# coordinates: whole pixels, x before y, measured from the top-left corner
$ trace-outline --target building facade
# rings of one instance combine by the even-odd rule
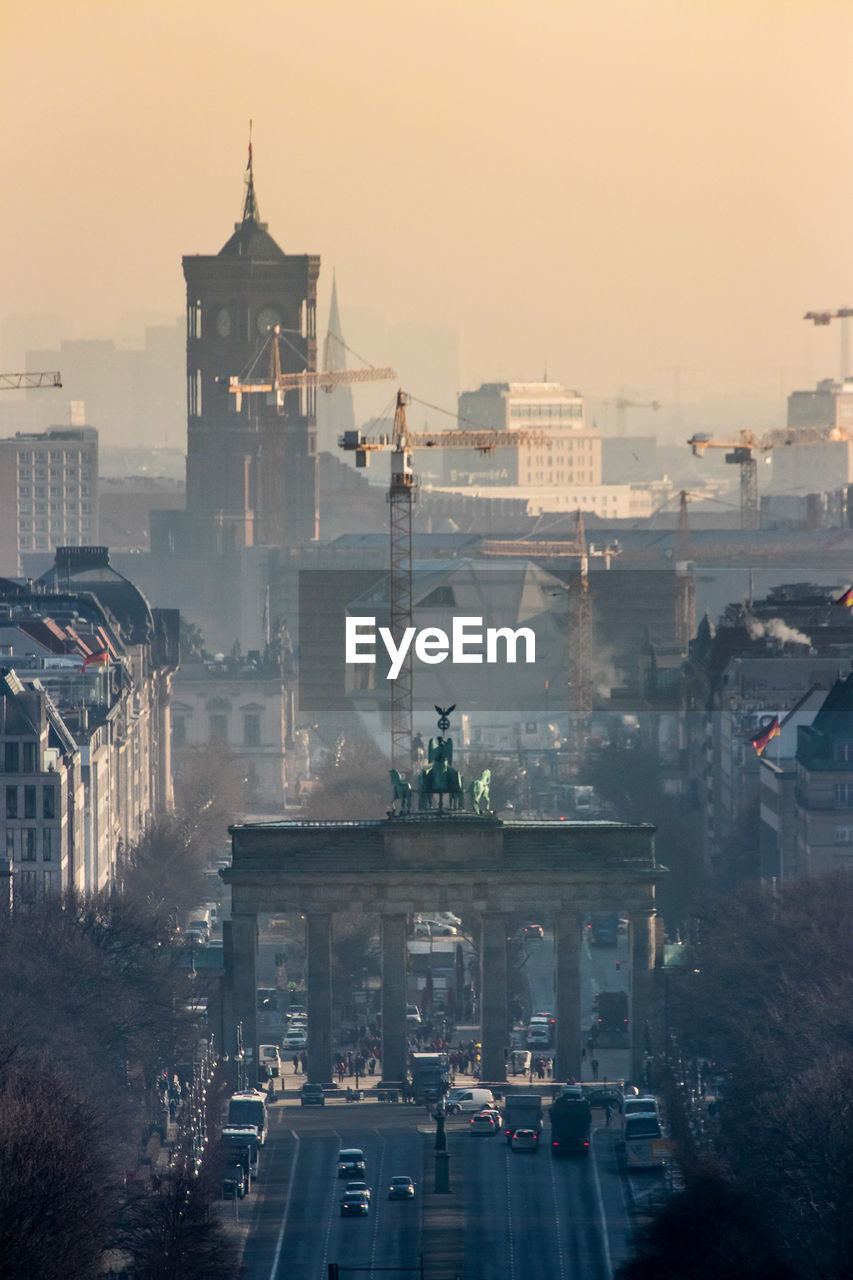
[[[462,393],[458,399],[458,424],[461,429],[485,429],[508,432],[533,431],[547,434],[547,442],[539,444],[520,444],[504,450],[499,448],[483,458],[473,452],[448,451],[445,460],[445,478],[451,483],[499,485],[520,485],[555,488],[570,485],[598,486],[602,481],[602,445],[599,431],[585,425],[583,399],[579,392],[569,390],[558,383],[519,383],[485,383],[476,391]]]
[[[25,877],[25,898],[53,889],[93,893],[109,887],[118,875],[121,852],[139,839],[149,821],[172,808],[170,709],[171,679],[179,660],[177,611],[151,610],[136,587],[110,567],[106,548],[59,548],[55,567],[34,583],[22,584],[0,579],[0,694],[4,703],[0,748],[4,804],[0,804],[0,848],[6,848],[15,875],[34,870],[28,863],[38,861],[40,877]]]
[[[98,542],[98,432],[91,427],[55,428],[39,433],[18,433],[13,437],[0,440],[0,572],[14,577],[21,572],[21,555],[33,552],[49,552],[62,545],[93,545]]]

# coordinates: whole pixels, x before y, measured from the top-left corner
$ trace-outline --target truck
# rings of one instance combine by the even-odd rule
[[[508,1145],[511,1145],[513,1134],[519,1129],[533,1130],[538,1137],[542,1127],[543,1120],[542,1099],[539,1094],[527,1093],[507,1093],[504,1100],[503,1121],[503,1131]]]
[[[595,912],[590,917],[590,941],[592,945],[603,947],[616,947],[618,943],[619,917],[617,912]]]
[[[447,1092],[449,1085],[449,1064],[447,1054],[442,1052],[432,1052],[430,1053],[412,1053],[411,1058],[411,1068],[412,1082],[410,1094],[416,1104],[429,1104],[438,1102]]]
[[[551,1149],[554,1157],[573,1154],[588,1155],[590,1144],[591,1122],[591,1110],[589,1102],[585,1097],[564,1096],[556,1100],[549,1109],[549,1118],[551,1133]]]
[[[604,1048],[619,1048],[627,1046],[629,1036],[628,999],[626,991],[600,991],[594,1000],[595,1018],[591,1028],[591,1035],[597,1046]]]

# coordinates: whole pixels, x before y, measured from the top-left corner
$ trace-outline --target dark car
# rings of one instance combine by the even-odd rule
[[[543,928],[540,924],[532,923],[528,923],[522,927],[522,936],[524,940],[541,940],[545,937]]]
[[[364,1174],[366,1169],[364,1154],[361,1149],[343,1149],[339,1151],[338,1162],[338,1176],[352,1179]]]
[[[301,1107],[312,1105],[325,1106],[325,1094],[322,1085],[317,1084],[305,1083],[301,1089]]]
[[[604,1108],[608,1106],[613,1110],[618,1112],[622,1110],[622,1104],[623,1100],[621,1092],[617,1089],[613,1089],[606,1087],[588,1090],[584,1089],[583,1093],[592,1108]]]
[[[369,1212],[369,1195],[362,1191],[348,1192],[344,1197],[341,1204],[341,1216],[366,1216]]]
[[[402,1198],[412,1198],[415,1194],[415,1185],[411,1177],[405,1176],[396,1176],[391,1178],[389,1189],[389,1199]]]

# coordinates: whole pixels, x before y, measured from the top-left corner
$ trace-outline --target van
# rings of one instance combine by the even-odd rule
[[[652,1096],[631,1096],[623,1099],[622,1108],[624,1117],[641,1114],[651,1114],[660,1119],[657,1100]]]
[[[477,1112],[487,1107],[494,1107],[495,1101],[492,1091],[487,1088],[475,1087],[477,1088],[453,1088],[447,1096],[446,1109],[449,1114],[458,1114],[468,1112]]]
[[[261,1044],[258,1049],[258,1057],[259,1079],[264,1080],[271,1078],[276,1079],[283,1075],[280,1053],[277,1045]]]

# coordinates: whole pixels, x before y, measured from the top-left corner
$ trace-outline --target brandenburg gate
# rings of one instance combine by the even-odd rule
[[[522,914],[534,919],[547,912],[554,920],[556,1046],[554,1078],[581,1078],[581,1006],[580,963],[584,917],[593,912],[623,911],[629,917],[632,1075],[641,1075],[648,1023],[652,1022],[651,985],[655,959],[655,885],[666,872],[656,863],[652,826],[604,821],[503,821],[490,814],[425,810],[369,821],[275,821],[232,827],[233,861],[222,877],[232,890],[232,919],[225,932],[226,991],[230,993],[229,1024],[242,1022],[244,1043],[256,1046],[256,958],[259,914],[294,912],[305,916],[307,926],[308,1080],[329,1081],[332,1062],[332,939],[336,914],[354,907],[381,915],[382,1080],[390,1084],[404,1080],[407,1062],[406,983],[406,924],[409,914],[443,909],[479,919],[481,1078],[490,1082],[505,1080],[508,1015],[508,916]]]

